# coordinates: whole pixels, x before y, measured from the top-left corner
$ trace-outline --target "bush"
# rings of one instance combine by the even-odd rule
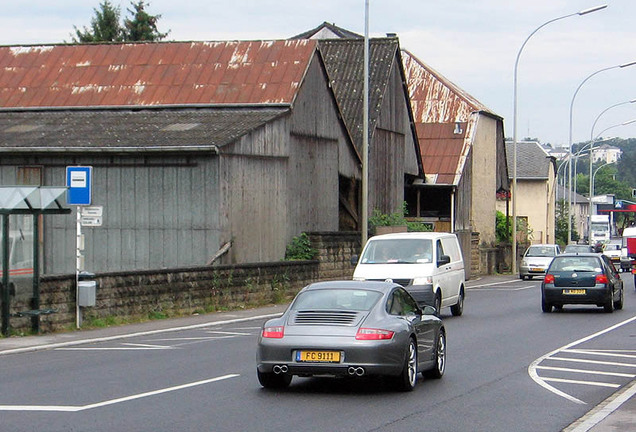
[[[402,211],[389,214],[383,214],[379,209],[374,209],[372,216],[368,219],[368,226],[370,230],[379,226],[406,226],[408,232],[423,232],[432,231],[431,226],[420,222],[411,222],[406,220],[405,216],[408,214],[407,203],[403,202]]]
[[[285,255],[285,260],[291,261],[292,260],[311,260],[315,258],[317,254],[317,250],[316,250],[311,247],[310,239],[306,233],[303,233],[298,236],[293,238],[291,242],[287,245]]]

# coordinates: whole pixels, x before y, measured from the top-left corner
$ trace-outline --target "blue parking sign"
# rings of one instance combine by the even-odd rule
[[[66,169],[66,185],[69,189],[67,191],[67,205],[91,205],[92,167],[88,166],[68,166]]]

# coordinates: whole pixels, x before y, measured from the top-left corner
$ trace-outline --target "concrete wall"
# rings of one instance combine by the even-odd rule
[[[474,132],[472,152],[472,173],[473,177],[471,223],[473,231],[479,232],[481,242],[489,246],[495,243],[496,196],[497,188],[497,121],[490,117],[479,115]]]

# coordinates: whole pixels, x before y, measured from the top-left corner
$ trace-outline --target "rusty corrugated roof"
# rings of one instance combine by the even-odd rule
[[[135,43],[129,44],[94,44],[23,46],[0,46],[0,108],[38,108],[61,107],[187,105],[230,104],[292,104],[316,47],[316,41],[305,40]]]
[[[414,119],[418,133],[418,137],[424,168],[428,179],[434,179],[434,184],[459,184],[470,147],[470,132],[474,126],[474,112],[486,112],[494,116],[485,106],[408,52],[403,49],[402,56]]]
[[[460,134],[454,133],[455,127],[455,123],[417,123],[416,126],[423,164],[424,171],[429,179],[434,178],[434,183],[443,185],[456,184],[456,178],[458,165],[458,161],[462,159],[463,144],[465,139],[467,123],[459,123],[458,125],[462,131]]]

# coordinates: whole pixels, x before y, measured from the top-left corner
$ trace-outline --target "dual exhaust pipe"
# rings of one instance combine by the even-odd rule
[[[362,367],[358,367],[350,366],[347,371],[350,376],[358,376],[360,377],[364,375],[365,373],[365,369]]]
[[[358,367],[350,366],[347,370],[348,375],[351,376],[355,376],[362,377],[365,373],[365,369],[362,367]],[[281,374],[287,373],[289,369],[287,365],[283,364],[284,365],[275,365],[273,366],[273,370],[274,374]]]
[[[287,373],[288,371],[288,366],[286,365],[277,365],[273,366],[273,372],[276,374]]]

